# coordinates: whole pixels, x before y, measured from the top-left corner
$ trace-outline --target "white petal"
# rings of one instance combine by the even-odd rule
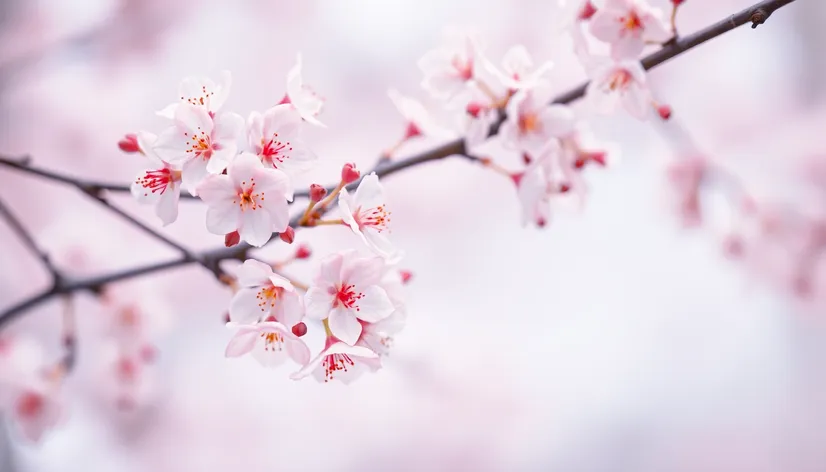
[[[231,163],[237,152],[237,145],[235,142],[231,142],[224,145],[219,149],[213,151],[211,156],[208,160],[206,171],[211,174],[221,174]]]
[[[621,36],[622,25],[610,10],[600,9],[594,15],[589,22],[590,31],[593,36],[601,41],[613,44],[617,42]]]
[[[341,283],[341,273],[344,260],[344,255],[341,253],[337,253],[326,257],[326,258],[321,261],[320,269],[315,281],[315,285],[326,287],[331,287]]]
[[[260,160],[254,153],[243,152],[236,157],[227,172],[234,186],[239,187],[245,186],[249,184],[253,178],[263,166]]]
[[[565,136],[573,132],[576,123],[573,111],[568,107],[564,105],[552,105],[545,108],[540,115],[541,125],[542,129],[552,136],[559,137]]]
[[[259,305],[260,301],[257,297],[258,293],[258,289],[252,288],[241,288],[233,297],[230,303],[229,312],[231,320],[238,323],[252,323],[257,321],[265,315],[268,314],[268,310],[262,310],[261,306]]]
[[[208,136],[212,135],[213,127],[213,121],[205,107],[191,105],[183,103],[176,108],[175,121],[189,131],[190,135],[203,133]]]
[[[178,215],[178,208],[180,193],[180,187],[178,183],[171,183],[161,195],[157,203],[156,210],[156,214],[161,220],[164,226],[168,225],[176,220]]]
[[[197,188],[200,199],[209,205],[221,202],[231,202],[236,196],[236,190],[229,178],[224,175],[210,175]]]
[[[208,176],[210,175],[207,169],[208,165],[208,161],[202,158],[195,158],[184,163],[182,170],[182,184],[193,196],[197,195],[198,189]]]
[[[301,339],[290,337],[285,338],[285,347],[288,354],[292,360],[300,365],[304,365],[308,363],[310,359],[310,351],[306,344]]]
[[[644,40],[640,37],[636,37],[628,35],[613,42],[611,52],[612,57],[619,59],[636,59],[642,52],[645,45]]]
[[[359,309],[356,313],[359,319],[368,322],[377,322],[389,316],[396,309],[384,289],[377,285],[373,285],[361,290],[364,295],[357,303]]]
[[[309,288],[304,297],[304,302],[306,311],[305,313],[308,319],[321,320],[327,318],[331,310],[334,299],[334,295],[329,293],[326,287],[320,287],[314,286]]]
[[[253,327],[242,326],[238,331],[230,340],[226,348],[225,353],[225,357],[239,357],[252,351],[259,336],[258,331]]]
[[[378,283],[384,274],[385,264],[384,260],[380,257],[349,257],[344,260],[341,271],[341,280],[348,284],[356,285],[357,289]]]
[[[243,135],[245,126],[243,118],[238,113],[224,113],[215,118],[214,129],[212,135],[214,140],[223,144],[227,141],[236,141]]]
[[[375,172],[373,172],[362,179],[355,193],[354,198],[355,204],[365,209],[376,207],[384,203],[384,198],[383,189]]]
[[[390,241],[384,233],[369,229],[362,232],[369,247],[382,257],[386,259],[395,259],[399,252],[395,246]]]
[[[531,69],[533,68],[533,61],[527,49],[522,45],[516,45],[509,49],[506,53],[503,59],[503,66],[505,70],[510,75],[517,74],[521,76]]]
[[[286,200],[277,195],[275,197],[267,198],[263,209],[269,214],[271,227],[270,225],[271,232],[282,232],[286,230],[289,225],[290,221],[289,206]]]
[[[265,210],[260,208],[256,210],[247,209],[241,212],[240,225],[238,229],[241,239],[253,246],[257,247],[261,247],[269,241],[273,231],[273,227],[270,214]]]
[[[239,225],[241,216],[241,210],[239,206],[231,201],[219,201],[209,206],[206,217],[206,228],[210,233],[220,235],[225,235],[239,229]]]
[[[271,266],[267,264],[254,259],[246,259],[243,264],[236,269],[235,274],[237,278],[237,283],[242,287],[258,287],[263,285],[269,283],[270,279],[274,274]]]
[[[286,290],[277,305],[275,315],[278,321],[290,328],[300,322],[304,316],[304,308],[301,295],[295,292],[288,292]]]
[[[343,342],[352,346],[357,342],[362,331],[362,327],[352,310],[341,308],[334,308],[330,314],[328,321],[330,330],[334,336]]]
[[[191,158],[190,153],[185,152],[189,147],[188,138],[176,123],[162,131],[152,146],[153,151],[161,158],[170,163],[179,164]]]
[[[262,117],[262,136],[269,139],[272,135],[277,133],[278,137],[281,141],[288,141],[297,137],[300,133],[300,129],[302,122],[301,117],[294,108],[287,104],[281,104],[267,110]]]
[[[220,81],[217,85],[213,96],[211,97],[209,111],[216,112],[222,107],[229,95],[232,83],[232,77],[230,71],[225,70],[221,72],[221,77]]]

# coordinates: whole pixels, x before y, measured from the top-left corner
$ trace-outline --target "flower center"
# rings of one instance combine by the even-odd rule
[[[359,207],[355,212],[354,217],[360,229],[367,227],[375,229],[376,231],[380,233],[389,227],[391,212],[387,211],[386,207],[383,204],[376,207],[363,210]]]
[[[17,413],[21,418],[30,419],[34,418],[40,415],[43,411],[45,402],[42,396],[34,392],[28,392],[24,393],[19,399],[16,406]]]
[[[359,300],[364,297],[363,293],[355,291],[355,285],[343,285],[338,287],[335,293],[334,307],[341,305],[349,309],[354,309],[359,312],[360,308],[356,305]]]
[[[624,91],[628,89],[632,82],[633,78],[630,72],[624,69],[618,69],[609,76],[607,83],[608,89],[611,91]]]
[[[452,66],[455,70],[459,78],[465,81],[471,80],[473,77],[473,64],[472,59],[465,60],[457,55],[452,58],[451,63]]]
[[[620,17],[619,21],[622,25],[623,29],[623,33],[628,32],[632,34],[639,33],[643,30],[643,24],[641,19],[638,14],[634,11],[630,11],[627,16]]]
[[[538,117],[536,113],[528,113],[524,114],[521,114],[518,121],[518,125],[521,132],[525,134],[538,131],[541,125]]]
[[[277,139],[278,134],[274,133],[270,139],[262,138],[261,143],[261,150],[259,154],[264,162],[269,164],[278,169],[278,164],[283,163],[285,159],[289,158],[288,153],[293,150],[290,141],[284,142]]]
[[[145,190],[144,196],[148,196],[149,193],[158,193],[163,194],[169,185],[176,181],[176,176],[168,167],[163,169],[153,170],[148,171],[141,177],[136,180],[136,183],[144,188]]]
[[[258,301],[258,305],[262,312],[268,312],[274,308],[280,294],[280,289],[271,284],[270,285],[262,287],[257,294],[256,297]]]
[[[346,354],[332,354],[326,356],[322,364],[325,370],[325,383],[333,379],[337,372],[347,372],[349,368],[354,366],[354,361]]]
[[[251,178],[248,186],[246,181],[242,182],[241,187],[238,191],[235,199],[233,199],[233,204],[238,204],[243,212],[245,209],[256,210],[262,207],[265,195],[265,192],[256,192],[255,189],[256,184],[253,177]]]
[[[184,132],[184,136],[188,137],[188,148],[185,153],[191,153],[191,156],[203,158],[205,161],[211,158],[213,151],[221,149],[220,144],[212,142],[211,136],[208,135],[198,127],[198,131],[190,136],[188,132]]]
[[[264,349],[267,351],[283,351],[283,346],[284,338],[282,334],[277,332],[267,332],[260,335],[264,340],[265,345]]]
[[[180,99],[192,105],[204,105],[208,106],[210,98],[214,95],[214,92],[208,91],[206,86],[202,86],[201,90],[201,94],[188,98],[184,96],[181,96]]]

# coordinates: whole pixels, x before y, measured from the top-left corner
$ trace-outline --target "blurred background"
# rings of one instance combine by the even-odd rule
[[[688,153],[699,153],[730,170],[773,211],[822,215],[826,204],[826,119],[823,2],[798,0],[755,30],[744,26],[651,72],[652,87],[693,141],[689,146],[666,127],[621,116],[592,120],[597,136],[622,147],[622,163],[608,170],[588,173],[589,199],[581,212],[560,212],[544,230],[520,227],[518,202],[509,181],[460,159],[448,159],[391,176],[385,182],[393,210],[395,243],[407,253],[402,265],[415,273],[408,291],[408,323],[383,369],[348,386],[289,380],[290,367],[266,370],[249,358],[226,360],[222,354],[231,333],[222,323],[231,294],[200,267],[186,267],[117,285],[117,293],[161,319],[152,335],[157,357],[142,375],[138,406],[125,411],[112,400],[104,327],[111,311],[87,293],[78,295],[78,362],[64,390],[70,414],[40,445],[22,442],[10,431],[0,432],[0,471],[117,472],[329,470],[356,471],[826,471],[825,339],[826,260],[822,257],[804,295],[796,289],[787,269],[793,250],[768,241],[753,258],[727,255],[725,239],[739,222],[721,206],[700,228],[684,228],[674,207],[666,167]],[[554,80],[561,92],[585,79],[567,38],[558,33],[559,11],[554,0],[423,2],[419,0],[196,1],[186,0],[1,0],[0,17],[0,154],[31,155],[37,165],[92,179],[129,183],[144,163],[115,146],[125,132],[162,129],[164,121],[153,114],[174,99],[181,77],[233,71],[233,89],[225,109],[245,114],[277,104],[285,92],[285,74],[302,52],[305,81],[327,100],[323,118],[329,129],[310,129],[307,138],[321,162],[301,183],[332,183],[345,160],[366,168],[404,133],[404,121],[387,98],[388,87],[425,100],[416,59],[441,43],[445,26],[475,30],[495,61],[513,44],[525,44],[537,60],[555,60]],[[130,227],[72,189],[0,167],[0,193],[64,270],[87,276],[173,256],[174,252]],[[0,224],[0,305],[7,306],[46,287],[48,277],[5,224]],[[56,302],[43,305],[7,328],[9,333],[36,337],[56,359],[60,353],[60,308]],[[316,255],[289,268],[296,277],[308,280],[322,255],[361,243],[343,228],[299,232],[296,240],[310,244]],[[222,239],[204,231],[205,205],[183,200],[179,219],[164,232],[198,250],[222,245]],[[678,27],[687,34],[752,4],[753,0],[691,0],[680,10]],[[144,222],[160,228],[151,208],[138,205],[124,194],[111,198]],[[294,250],[276,241],[260,257],[285,258]],[[400,156],[435,144],[432,140],[405,145]]]

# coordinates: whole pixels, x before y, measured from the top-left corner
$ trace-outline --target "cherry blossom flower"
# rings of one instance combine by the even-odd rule
[[[0,409],[23,437],[31,442],[39,442],[47,431],[57,426],[63,416],[63,407],[59,400],[60,373],[48,371],[43,361],[43,352],[36,343],[26,339],[5,340],[3,351],[0,355]]]
[[[276,367],[282,364],[289,358],[300,365],[306,365],[310,359],[310,350],[303,341],[292,333],[290,329],[278,322],[272,321],[265,321],[250,325],[241,325],[229,322],[228,327],[237,328],[237,332],[229,342],[226,349],[226,357],[238,357],[249,354],[264,367]]]
[[[436,122],[430,112],[424,107],[422,103],[416,100],[402,95],[395,88],[388,91],[389,97],[399,112],[406,121],[407,125],[404,140],[419,136],[440,137],[452,137],[451,133]]]
[[[507,146],[526,152],[532,155],[544,148],[551,139],[562,136],[571,132],[575,124],[573,112],[565,105],[548,105],[553,95],[552,88],[545,86],[519,91],[509,102],[507,108],[508,119],[502,125],[501,132]]]
[[[332,255],[322,261],[320,271],[305,296],[306,314],[308,318],[319,320],[327,320],[331,334],[346,344],[355,345],[362,332],[360,321],[375,323],[389,316],[395,308],[386,291],[380,284],[384,272],[385,264],[381,257],[359,257],[354,250]]]
[[[295,290],[290,281],[279,275],[274,273],[271,266],[262,262],[252,259],[248,259],[236,270],[237,282],[240,288],[231,301],[229,311],[231,320],[241,323],[253,323],[260,320],[268,320],[272,317],[276,321],[290,327],[300,322],[303,317],[303,305],[301,297]]]
[[[549,61],[542,64],[539,67],[535,67],[533,60],[527,49],[522,45],[516,45],[508,50],[502,60],[502,69],[500,70],[494,66],[490,61],[485,60],[483,63],[490,72],[499,78],[503,85],[512,90],[516,90],[529,89],[535,87],[543,81],[543,77],[553,68],[553,63]]]
[[[243,117],[234,113],[222,114],[213,119],[204,107],[181,103],[175,110],[175,123],[159,135],[154,145],[154,150],[161,159],[173,165],[182,165],[182,183],[194,196],[197,187],[208,174],[221,174],[238,152],[238,140],[244,129]]]
[[[383,190],[378,177],[375,173],[371,173],[362,179],[354,194],[350,194],[346,188],[341,190],[338,200],[339,207],[342,213],[342,219],[365,243],[369,247],[378,254],[388,259],[396,259],[400,256],[398,250],[394,247],[387,237],[389,230],[391,212],[388,210]]]
[[[476,88],[472,87],[470,90],[467,102],[464,109],[459,115],[459,125],[464,131],[465,146],[467,150],[472,152],[475,148],[485,142],[489,136],[491,126],[497,121],[499,112],[496,104],[492,102],[489,96]]]
[[[288,72],[287,79],[287,94],[281,103],[284,104],[290,104],[304,120],[314,125],[322,127],[327,127],[316,118],[323,108],[324,101],[315,94],[311,89],[304,85],[302,75],[302,57],[298,53],[295,66]]]
[[[393,266],[388,266],[380,282],[381,287],[385,290],[394,307],[394,311],[389,316],[375,323],[361,322],[363,330],[357,344],[366,346],[381,356],[387,355],[393,344],[393,336],[402,330],[406,323],[407,313],[404,301],[403,293],[404,275]]]
[[[603,113],[612,113],[619,107],[623,108],[631,115],[642,120],[647,119],[653,106],[653,99],[647,84],[646,74],[640,63],[636,61],[622,61],[607,64],[594,69],[592,80],[589,84],[586,93],[586,98],[597,111]]]
[[[137,140],[140,151],[148,161],[145,171],[141,172],[131,186],[131,193],[141,203],[155,205],[155,212],[165,226],[177,220],[179,199],[181,190],[181,169],[163,161],[153,152],[152,145],[156,138],[153,134],[143,132],[138,134]]]
[[[130,411],[149,404],[157,392],[151,367],[157,355],[154,347],[146,344],[142,345],[127,346],[117,343],[104,344],[100,357],[103,361],[100,369],[101,383],[100,392],[108,403],[121,411]]]
[[[179,87],[179,100],[169,105],[156,114],[171,119],[175,118],[178,105],[182,104],[187,104],[200,107],[207,111],[210,116],[215,116],[227,99],[231,88],[231,72],[222,70],[220,82],[216,83],[210,79],[205,77],[188,77],[183,79]]]
[[[305,144],[300,134],[302,122],[300,115],[290,105],[282,104],[271,108],[262,114],[258,113],[252,113],[248,121],[248,135],[250,150],[256,153],[266,166],[281,170],[292,176],[298,173],[308,170],[318,158]]]
[[[708,167],[704,158],[696,157],[687,159],[683,159],[671,165],[668,170],[669,178],[672,184],[674,194],[677,199],[679,213],[685,226],[696,226],[702,223],[700,200],[700,188]]]
[[[475,77],[478,65],[478,48],[475,41],[467,34],[456,38],[450,38],[447,46],[434,49],[428,52],[417,62],[424,75],[422,87],[430,93],[436,99],[450,99],[463,90]]]
[[[579,122],[574,130],[567,135],[562,137],[560,141],[562,148],[562,157],[566,165],[573,169],[580,170],[591,164],[601,167],[614,166],[620,161],[620,152],[619,148],[616,144],[599,142],[585,122]]]
[[[251,153],[241,153],[228,168],[226,175],[210,175],[197,189],[199,196],[208,206],[206,226],[208,230],[214,234],[223,235],[238,230],[241,239],[256,247],[263,246],[270,238],[272,233],[283,231],[289,226],[289,208],[287,202],[292,200],[293,193],[288,176],[279,170],[265,168],[257,156]]]
[[[604,5],[595,12],[590,20],[590,30],[594,37],[611,45],[611,54],[616,59],[636,59],[642,52],[647,41],[661,43],[668,41],[672,36],[670,29],[664,18],[661,10],[649,6],[646,0],[606,0]]]
[[[378,355],[367,347],[363,346],[352,346],[333,337],[328,335],[324,350],[297,372],[291,375],[292,379],[299,380],[313,374],[317,381],[326,383],[333,380],[338,380],[345,384],[349,384],[355,380],[367,371],[376,371],[382,366]]]

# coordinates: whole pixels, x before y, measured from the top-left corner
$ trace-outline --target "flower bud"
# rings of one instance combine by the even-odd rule
[[[342,169],[341,175],[341,179],[343,183],[348,184],[357,180],[360,176],[360,172],[356,168],[355,163],[346,163]]]
[[[304,244],[301,244],[297,249],[295,255],[295,259],[306,259],[310,257],[312,253],[308,245]]]
[[[291,328],[292,332],[295,336],[300,337],[304,336],[307,332],[307,327],[305,323],[304,322],[300,322],[298,323]]]
[[[118,147],[124,152],[129,153],[138,153],[142,152],[139,146],[136,134],[129,133],[125,135],[118,143]]]
[[[588,20],[597,12],[597,8],[593,5],[591,1],[589,0],[582,7],[577,18],[582,21]]]
[[[317,203],[323,199],[327,194],[327,190],[322,186],[318,184],[312,184],[310,187],[310,191],[309,193],[311,202]]]
[[[666,105],[661,105],[657,107],[657,111],[660,117],[664,120],[669,120],[672,114],[672,110],[670,106]]]
[[[405,270],[401,270],[399,271],[401,278],[401,280],[403,284],[407,284],[412,278],[413,275],[411,271]]]
[[[671,0],[675,7],[678,6],[679,6],[685,2],[685,0]]]
[[[466,110],[467,114],[473,117],[474,118],[478,118],[479,114],[480,114],[484,107],[480,104],[475,102],[471,102],[467,105]]]
[[[224,242],[226,247],[232,247],[240,243],[240,235],[237,230],[232,232],[225,235],[225,240]]]
[[[293,228],[289,226],[284,231],[279,234],[280,239],[285,242],[289,244],[292,244],[294,240],[295,236],[295,232]]]

